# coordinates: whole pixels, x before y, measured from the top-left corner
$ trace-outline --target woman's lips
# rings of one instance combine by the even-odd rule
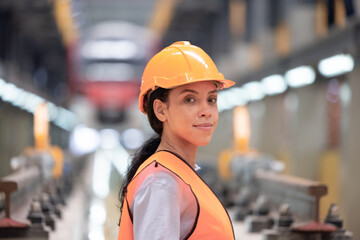
[[[198,129],[208,131],[212,129],[213,127],[213,125],[209,123],[206,123],[202,124],[196,124],[192,126]]]

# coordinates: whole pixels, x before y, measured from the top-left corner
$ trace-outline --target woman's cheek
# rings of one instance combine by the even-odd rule
[[[214,118],[214,124],[216,128],[217,125],[219,116],[218,111],[218,109],[216,105],[216,109],[213,114]]]

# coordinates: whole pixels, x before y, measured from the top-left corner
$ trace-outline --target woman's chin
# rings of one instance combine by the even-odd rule
[[[209,144],[211,139],[211,138],[207,139],[201,140],[203,139],[200,140],[199,138],[196,142],[196,145],[199,146],[205,146]]]

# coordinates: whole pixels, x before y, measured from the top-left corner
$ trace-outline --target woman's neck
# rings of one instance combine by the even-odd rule
[[[157,147],[157,151],[162,150],[166,150],[177,154],[183,158],[188,164],[194,168],[195,168],[196,159],[197,147],[197,146],[177,140],[172,138],[171,140],[165,136],[162,136],[162,138],[158,148]]]

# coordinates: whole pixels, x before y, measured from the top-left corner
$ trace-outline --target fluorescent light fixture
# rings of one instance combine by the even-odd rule
[[[28,101],[31,113],[35,113],[36,109],[37,109],[38,105],[46,101],[45,99],[34,94],[31,94],[30,100],[29,98]]]
[[[16,98],[18,97],[19,93],[19,88],[17,88],[14,84],[8,83],[4,86],[3,85],[3,90],[2,99],[7,102],[12,103],[13,103]]]
[[[318,65],[318,69],[321,74],[326,77],[332,77],[340,75],[352,71],[354,67],[354,61],[353,57],[349,54],[340,54],[327,58],[326,58],[320,61]]]
[[[91,225],[95,225],[100,226],[104,224],[105,223],[107,214],[106,213],[106,209],[103,202],[99,200],[93,200],[90,207],[89,216],[89,221]]]
[[[218,106],[219,112],[229,109],[230,109],[236,106],[241,106],[246,105],[248,101],[248,97],[246,91],[242,88],[238,87],[234,87],[226,91],[220,92],[218,96]]]
[[[111,157],[112,165],[122,177],[125,177],[128,167],[131,163],[130,155],[129,154],[121,144],[120,143],[114,151],[112,159]]]
[[[131,59],[139,58],[139,49],[135,42],[127,40],[96,40],[85,43],[82,49],[82,54],[85,58],[96,59],[116,59],[120,60]]]
[[[74,130],[70,136],[69,147],[72,153],[76,155],[80,155],[90,153],[94,151],[99,147],[100,143],[100,136],[97,130],[92,128],[89,128],[85,126],[81,125],[80,125],[74,128]]]
[[[218,94],[217,103],[218,107],[218,111],[221,112],[232,108],[233,106],[231,102],[231,97],[227,94],[225,93],[228,91],[223,91]]]
[[[224,108],[226,108],[226,104],[223,92],[219,92],[218,95],[217,99],[218,111],[221,112],[227,109]]]
[[[117,130],[113,129],[104,129],[100,131],[101,141],[101,147],[104,149],[112,149],[116,148],[119,144],[119,134]]]
[[[268,95],[273,95],[280,94],[286,91],[287,87],[287,86],[283,77],[281,76],[283,75],[276,74],[263,78],[261,81],[262,86],[263,84],[263,88],[264,92]]]
[[[0,78],[0,98],[4,101],[8,102],[14,106],[33,114],[40,103],[47,102],[47,106],[49,111],[49,121],[53,121],[54,124],[63,129],[67,131],[71,131],[78,122],[78,120],[75,114],[66,109],[61,107],[57,107],[54,103],[49,102],[45,99],[37,95],[20,88],[11,83],[8,83],[4,80]]]
[[[245,91],[248,97],[248,100],[251,101],[257,101],[263,99],[265,96],[263,86],[260,82],[256,81],[252,81],[254,82],[250,82],[243,85],[242,87]]]
[[[1,88],[0,95],[3,100],[4,101],[8,102],[14,106],[18,107],[27,111],[33,114],[39,104],[45,101],[45,99],[34,94],[28,92],[18,87],[11,83],[1,82],[0,85]]]
[[[111,168],[111,160],[109,157],[109,153],[105,150],[99,150],[95,153],[94,160],[93,172],[92,181],[92,189],[94,193],[98,198],[102,198],[103,199],[107,197],[110,191],[110,185],[109,187]]]
[[[101,228],[93,228],[95,229],[91,229],[88,234],[88,239],[91,240],[105,240],[104,233],[103,234],[103,229]]]
[[[89,222],[88,226],[89,230],[88,237],[89,240],[105,240],[104,231],[104,226],[103,226],[106,220],[107,217],[106,208],[103,200],[97,199],[93,199],[89,210]]]
[[[51,121],[55,120],[58,115],[58,107],[54,104],[52,102],[48,102],[47,105],[49,113],[49,121]]]
[[[25,104],[27,100],[27,96],[28,96],[27,92],[22,89],[19,88],[18,95],[16,99],[12,102],[14,106],[18,107],[22,109]]]
[[[285,79],[288,85],[293,88],[297,88],[312,84],[315,80],[316,76],[314,69],[310,66],[301,66],[288,70],[285,74]]]
[[[129,128],[122,132],[121,136],[122,142],[127,149],[133,150],[137,149],[144,143],[145,139],[144,134],[138,129],[133,128]]]
[[[75,114],[64,108],[60,107],[58,107],[57,111],[57,115],[55,119],[54,120],[54,124],[68,131],[71,131],[78,122]]]
[[[19,95],[18,95],[17,99],[11,102],[14,106],[17,106],[23,109],[32,114],[34,114],[35,111],[38,105],[46,101],[45,99],[34,94],[23,90],[24,91],[19,91]]]
[[[31,102],[32,104],[32,99],[34,94],[33,94],[29,92],[24,91],[24,92],[21,96],[21,100],[22,104],[21,104],[20,108],[28,112],[33,114],[34,109],[33,108]]]
[[[243,88],[239,87],[235,87],[231,88],[225,93],[231,96],[231,99],[233,106],[241,106],[246,105],[249,99],[247,92]]]

